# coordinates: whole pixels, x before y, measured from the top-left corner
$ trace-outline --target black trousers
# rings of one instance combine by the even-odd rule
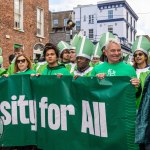
[[[141,144],[139,145],[140,149],[141,150],[150,150],[150,144]]]

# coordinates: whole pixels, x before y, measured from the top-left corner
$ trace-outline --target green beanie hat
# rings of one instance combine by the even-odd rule
[[[3,62],[3,58],[4,57],[0,56],[0,66]]]
[[[110,32],[106,32],[108,33],[103,33],[100,38],[99,42],[100,46],[101,51],[102,49],[107,43],[110,39],[116,39],[116,37]]]
[[[63,41],[60,41],[57,45],[59,52],[60,56],[62,52],[66,49],[68,49],[69,51],[70,47],[69,44]]]
[[[137,51],[139,50],[143,52],[147,55],[148,55],[148,51],[150,50],[150,43],[148,39],[144,36],[139,36],[135,41],[133,44],[132,49],[133,54]]]
[[[102,53],[99,42],[94,46],[93,57],[95,57],[100,58],[102,54]]]
[[[83,37],[79,37],[79,39],[76,49],[77,57],[80,56],[84,57],[88,59],[92,59],[91,58],[93,52],[94,46],[92,42],[84,36]]]

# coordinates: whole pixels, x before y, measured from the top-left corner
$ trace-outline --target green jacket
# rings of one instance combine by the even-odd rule
[[[0,68],[0,76],[1,76],[6,73],[6,70],[4,68]]]
[[[145,83],[145,82],[147,78],[150,73],[150,71],[146,71],[148,72],[141,72],[140,75],[140,79],[139,77],[140,81],[141,89],[142,90],[140,96],[137,98],[136,103],[137,108],[139,108],[141,101],[143,91]]]
[[[13,63],[11,63],[8,68],[7,73],[9,75],[15,74],[14,73],[14,68],[15,64]]]
[[[30,74],[36,74],[36,71],[29,69],[28,69],[24,72],[19,72],[12,75],[17,75]]]
[[[61,64],[55,67],[50,68],[47,64],[47,66],[43,72],[42,71],[42,75],[55,75],[59,74],[66,75],[70,75],[69,71],[67,70],[63,64]]]

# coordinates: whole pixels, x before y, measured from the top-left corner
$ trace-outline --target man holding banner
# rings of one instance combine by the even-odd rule
[[[132,78],[130,81],[131,81],[132,85],[135,85],[133,86],[138,87],[139,83],[139,79],[137,79],[136,74],[136,73],[133,67],[129,65],[124,63],[125,62],[120,61],[121,59],[121,46],[119,42],[115,39],[109,39],[107,43],[104,51],[106,56],[107,56],[108,62],[105,62],[102,64],[95,66],[92,72],[93,77],[94,76],[96,76],[101,79],[102,79],[106,76],[128,76]]]

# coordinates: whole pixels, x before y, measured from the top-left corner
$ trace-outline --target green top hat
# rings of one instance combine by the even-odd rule
[[[148,39],[144,36],[139,36],[135,41],[133,44],[132,48],[132,52],[134,53],[138,50],[142,51],[143,52],[147,55],[148,55],[148,51],[150,50],[150,43]]]
[[[0,56],[0,66],[3,62],[3,58],[4,57]]]
[[[0,46],[0,57],[2,54],[2,48]]]
[[[65,43],[67,42],[61,41],[57,44],[57,45],[59,52],[60,56],[62,52],[67,49],[69,50],[70,48],[69,44]]]
[[[107,43],[110,39],[116,39],[116,38],[112,33],[108,32],[107,33],[103,33],[100,38],[99,42],[100,46],[101,51],[102,49]]]
[[[94,46],[93,57],[95,57],[100,58],[102,54],[102,53],[99,42]]]
[[[92,59],[91,58],[93,51],[94,46],[92,42],[84,36],[83,37],[79,37],[79,39],[76,49],[77,57],[80,56],[84,57],[88,59]]]

